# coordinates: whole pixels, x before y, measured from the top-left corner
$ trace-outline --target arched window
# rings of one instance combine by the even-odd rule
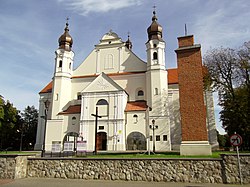
[[[154,52],[153,55],[153,60],[157,60],[158,58],[157,52]]]
[[[135,125],[138,121],[138,115],[136,114],[134,114],[133,117],[135,119],[135,123],[134,121]]]
[[[139,90],[137,95],[140,96],[144,96],[144,92],[141,90]]]
[[[105,99],[102,99],[98,100],[98,101],[96,105],[98,108],[98,113],[100,116],[107,117],[109,113],[109,104]]]
[[[59,63],[59,67],[62,67],[62,60],[60,60]]]
[[[76,123],[76,117],[72,117],[72,125],[75,125]]]
[[[98,101],[96,105],[108,105],[108,103],[105,99],[102,99],[98,100]]]
[[[69,69],[71,69],[71,62],[69,65]]]

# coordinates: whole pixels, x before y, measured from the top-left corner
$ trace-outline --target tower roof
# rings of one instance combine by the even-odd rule
[[[125,46],[130,50],[132,50],[132,43],[130,39],[130,34],[129,36],[130,33],[128,31],[128,38],[126,42],[125,41]]]
[[[58,40],[59,44],[59,49],[63,49],[67,51],[71,51],[72,43],[73,45],[73,40],[69,33],[69,27],[68,29],[69,23],[68,25],[68,20],[67,18],[66,26],[64,30],[64,33],[62,34]]]
[[[163,41],[162,36],[162,26],[157,22],[158,18],[157,20],[155,9],[153,12],[152,22],[150,26],[149,26],[147,30],[148,36],[148,40],[151,40],[156,39],[160,41]]]

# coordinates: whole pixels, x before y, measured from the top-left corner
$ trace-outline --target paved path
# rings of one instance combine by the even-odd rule
[[[9,179],[0,179],[0,186],[3,187],[153,187],[206,187],[239,187],[242,185],[236,185],[216,184],[201,184],[181,183],[177,183],[155,182],[142,182],[120,181],[109,181],[91,180],[69,179],[65,179],[43,178],[26,178],[24,179],[11,180]],[[250,185],[243,185],[243,187],[250,187]]]

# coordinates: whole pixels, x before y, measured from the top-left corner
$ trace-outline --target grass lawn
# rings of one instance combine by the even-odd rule
[[[6,151],[8,152],[4,151],[0,151],[0,155],[7,154],[14,155],[18,155],[16,154],[21,155],[36,154],[39,152],[31,151],[20,151],[22,152],[18,151]]]
[[[139,158],[137,159],[144,158],[220,158],[220,154],[236,154],[236,152],[234,151],[214,151],[213,153],[212,151],[212,155],[206,155],[186,156],[182,156],[178,153],[180,152],[169,152],[155,153],[150,153],[150,155],[149,156],[147,152],[143,153],[111,153],[99,152],[97,155],[93,155],[92,153],[85,155],[79,155],[75,157],[82,158],[80,157],[89,158],[133,158]],[[23,155],[34,154],[38,154],[41,152],[31,151],[21,151],[23,152],[15,151],[6,151],[2,151],[1,150],[0,155],[6,154],[15,155]],[[250,153],[250,151],[246,152],[239,152],[242,153]],[[65,155],[64,155],[64,156],[68,157]]]
[[[94,155],[88,155],[83,157],[92,158],[220,158],[220,154],[233,154],[237,152],[228,152],[218,151],[214,152],[213,151],[212,155],[208,155],[186,156],[181,156],[178,152],[174,152],[156,153],[157,154],[150,153],[150,155],[148,155],[148,153],[141,154],[139,153],[122,154],[110,153],[109,154],[105,153]]]

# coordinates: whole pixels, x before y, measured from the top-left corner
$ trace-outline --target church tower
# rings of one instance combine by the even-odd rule
[[[157,21],[157,19],[155,11],[153,11],[152,23],[151,24],[148,28],[147,30],[148,34],[148,40],[146,44],[147,52],[147,76],[146,74],[147,80],[147,102],[148,106],[152,108],[152,112],[156,114],[153,115],[159,115],[159,114],[163,115],[162,107],[159,102],[164,102],[163,99],[164,95],[167,94],[168,83],[167,82],[167,72],[165,66],[165,43],[163,39],[162,38],[162,27]]]
[[[53,81],[52,101],[52,105],[53,109],[51,114],[51,118],[53,119],[57,119],[58,117],[57,113],[58,114],[71,98],[71,80],[73,69],[73,61],[74,53],[71,49],[73,42],[73,40],[69,33],[68,22],[67,22],[65,27],[64,32],[60,37],[58,41],[59,43],[59,47],[55,52],[56,56],[55,61],[55,65]]]
[[[162,148],[162,149],[169,150],[171,149],[169,120],[167,116],[168,116],[168,101],[167,97],[168,89],[167,73],[165,65],[165,43],[162,37],[162,27],[157,21],[156,13],[157,12],[153,11],[152,23],[147,30],[148,36],[148,40],[146,44],[147,52],[147,70],[146,75],[147,105],[152,109],[149,113],[149,126],[153,122],[159,128],[154,132],[156,132],[156,136],[160,136],[160,141],[157,140],[156,148],[155,150]],[[161,142],[163,135],[168,138],[168,142]]]

